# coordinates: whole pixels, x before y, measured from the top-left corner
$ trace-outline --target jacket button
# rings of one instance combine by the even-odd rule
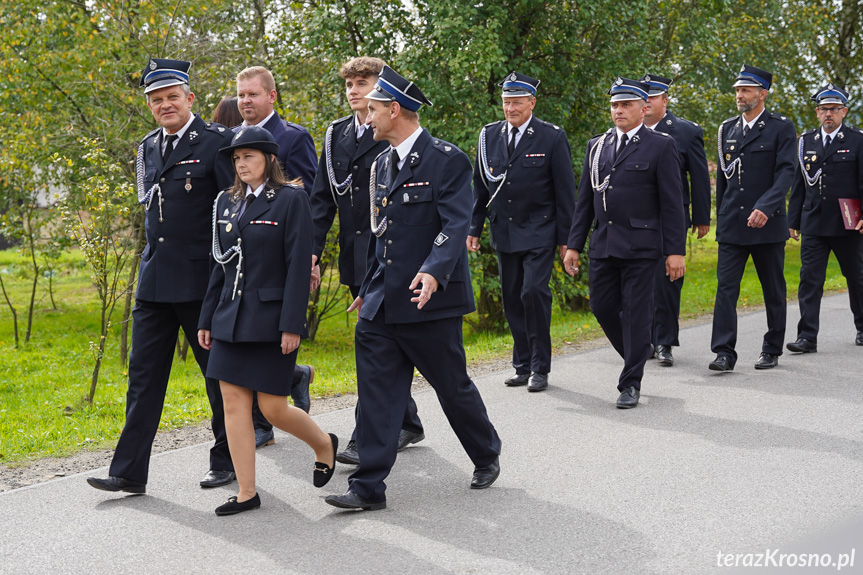
[[[355,233],[355,235],[360,236],[362,235],[362,231],[358,230]]]
[[[164,238],[165,237],[159,237],[158,240],[159,243],[163,243],[165,241]]]
[[[387,264],[388,266],[392,264],[392,260],[387,260]]]
[[[744,206],[740,206],[739,210],[740,209],[742,211],[745,209]]]
[[[391,219],[388,220],[388,225],[393,225],[393,220]]]
[[[513,202],[511,201],[513,200],[509,199],[508,198],[507,203],[511,204]]]
[[[512,166],[512,164],[508,164],[508,167],[511,168]]]
[[[741,156],[739,157],[742,157],[746,154],[743,152],[742,151],[739,155]]]
[[[613,174],[616,170],[616,168],[612,168],[611,171]]]
[[[356,185],[353,189],[353,191],[358,192],[360,191],[360,188],[357,186]]]
[[[612,190],[613,188],[614,187],[609,185],[608,188],[608,190]]]
[[[238,296],[241,296],[242,294],[242,290],[238,290],[237,293]]]
[[[448,279],[446,280],[450,279],[450,274],[446,274],[445,277],[445,279]]]
[[[613,221],[609,220],[608,223],[609,226],[613,225]]]
[[[165,178],[161,178],[160,181],[160,183],[165,183],[166,179],[165,181]]]
[[[242,278],[243,278],[243,273],[239,273],[239,277]]]
[[[352,168],[354,169],[352,170],[356,170],[354,171],[358,170],[358,166],[356,165],[355,164]]]
[[[192,175],[191,174],[191,172],[187,171],[186,174],[188,176]]]
[[[508,180],[507,185],[511,185],[511,181],[510,183]]]
[[[508,221],[512,222],[510,221],[513,221],[513,219],[514,218],[510,217],[509,216]]]
[[[387,245],[392,245],[393,241],[392,243],[392,240],[387,240]]]

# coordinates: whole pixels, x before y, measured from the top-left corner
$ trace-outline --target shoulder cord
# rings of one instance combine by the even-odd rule
[[[507,170],[495,177],[491,172],[488,165],[486,145],[486,127],[480,130],[478,148],[480,152],[480,160],[482,171],[481,173],[487,189],[490,190],[489,183],[497,183],[498,185],[495,191],[490,198],[485,208],[488,208],[499,192],[502,189],[507,176]]]
[[[226,190],[222,190],[218,195],[213,205],[212,226],[213,233],[212,252],[214,260],[223,266],[231,261],[234,257],[238,258],[236,267],[237,271],[235,278],[232,295],[232,302],[236,296],[239,279],[243,261],[242,244],[242,239],[238,237],[236,245],[230,247],[226,252],[222,252],[221,246],[218,235],[217,209],[219,200]]]
[[[730,165],[726,166],[723,154],[723,128],[724,124],[720,124],[718,131],[717,141],[718,145],[718,156],[720,169],[727,181],[733,176],[734,172],[741,164],[741,160],[739,155]]]
[[[610,175],[609,173],[600,184],[599,179],[599,161],[604,146],[604,142],[606,135],[612,132],[611,127],[606,133],[599,137],[589,152],[590,164],[590,171],[591,185],[595,192],[603,193],[603,208],[607,213],[606,198],[606,191],[609,185]]]
[[[333,124],[328,127],[326,134],[324,152],[326,160],[326,167],[330,188],[334,203],[338,205],[336,194],[342,196],[351,191],[351,185],[354,174],[349,174],[345,181],[341,183],[337,182],[332,164],[332,140]],[[351,205],[353,203],[351,196]]]
[[[164,221],[162,210],[163,198],[159,183],[154,184],[149,190],[145,192],[144,177],[145,166],[144,163],[144,141],[139,146],[137,151],[136,168],[137,192],[139,204],[146,204],[145,210],[149,211],[152,201],[153,193],[156,192],[158,196],[159,218],[160,223]]]
[[[811,187],[814,187],[820,181],[822,174],[822,168],[819,168],[814,175],[815,176],[810,177],[806,168],[803,157],[804,153],[804,138],[802,135],[799,139],[798,148],[798,158],[800,165],[801,171],[807,184]]]
[[[369,203],[370,207],[370,222],[371,230],[376,237],[381,237],[387,228],[387,220],[385,216],[379,225],[377,219],[377,208],[375,204],[375,198],[377,186],[377,158],[372,164],[370,171],[370,176],[369,193],[370,199]],[[386,161],[390,161],[388,156]]]

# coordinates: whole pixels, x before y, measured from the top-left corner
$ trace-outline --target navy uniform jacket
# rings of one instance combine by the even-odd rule
[[[473,208],[469,236],[481,236],[486,216],[489,220],[491,244],[496,251],[510,253],[566,244],[575,204],[575,183],[570,149],[566,135],[559,127],[533,116],[510,159],[507,152],[507,121],[500,121],[485,126],[488,165],[494,177],[506,171],[507,175],[503,187],[487,209],[486,205],[499,184],[491,183],[491,194],[487,188],[479,150],[474,170],[474,190],[476,198]]]
[[[424,128],[394,182],[390,183],[389,153],[383,153],[376,159],[377,181],[375,207],[379,213],[378,221],[387,220],[387,228],[380,237],[372,236],[369,246],[373,258],[358,295],[364,298],[360,315],[363,319],[372,320],[383,302],[386,323],[413,323],[465,315],[475,310],[466,246],[472,201],[470,185],[471,167],[468,157],[453,144],[434,138]],[[410,299],[415,296],[408,288],[418,272],[429,273],[439,282],[439,288],[421,310]]]
[[[312,233],[308,196],[298,187],[289,185],[276,191],[266,187],[242,215],[238,215],[242,201],[232,201],[229,193],[223,193],[215,204],[218,239],[223,253],[242,239],[243,258],[241,276],[237,278],[237,257],[223,265],[215,264],[199,320],[199,329],[209,329],[213,338],[228,342],[261,342],[280,341],[282,332],[307,335],[306,315],[311,271]]]
[[[143,301],[169,303],[200,301],[206,292],[210,269],[211,221],[213,202],[220,190],[230,185],[234,178],[230,160],[218,153],[219,149],[230,145],[233,134],[231,130],[219,124],[208,124],[196,116],[169,156],[167,165],[163,165],[161,150],[161,127],[148,134],[142,142],[144,159],[143,168],[143,183],[145,192],[158,183],[162,193],[161,222],[158,195],[154,190],[145,221],[147,244],[142,255],[136,297]]]
[[[642,126],[614,161],[615,130],[611,130],[590,140],[584,163],[572,227],[567,244],[568,248],[582,252],[590,229],[594,229],[590,242],[589,256],[593,258],[656,259],[669,255],[684,255],[686,240],[678,152],[673,138]],[[600,139],[604,140],[599,162],[600,183],[609,175],[609,185],[605,192],[605,208],[603,204],[603,194],[592,189],[590,172],[591,152]]]
[[[315,177],[317,162],[317,157],[312,137],[305,128],[297,124],[282,120],[276,112],[262,127],[270,132],[279,146],[278,158],[288,179],[300,178],[307,193],[310,193]],[[234,131],[238,131],[242,126],[234,127]]]
[[[801,171],[800,161],[796,162],[794,182],[788,208],[788,224],[791,229],[800,230],[803,234],[817,236],[833,236],[858,235],[858,231],[845,229],[838,199],[845,198],[863,199],[863,134],[858,129],[843,124],[834,134],[829,150],[824,154],[820,128],[806,132],[802,135],[804,168],[811,178],[818,170],[822,170],[821,180],[812,187],[807,184]]]
[[[371,128],[365,130],[361,139],[357,142],[353,115],[337,120],[332,123],[332,165],[337,183],[342,183],[352,174],[351,189],[341,196],[332,190],[327,172],[326,150],[322,151],[311,195],[311,206],[314,225],[314,254],[320,258],[325,246],[327,233],[332,225],[337,209],[339,216],[339,270],[341,283],[350,286],[360,286],[368,267],[368,246],[370,234],[369,211],[369,190],[370,168],[377,155],[389,147],[386,141],[375,142]],[[338,201],[338,205],[333,201],[334,194]]]
[[[692,224],[701,225],[709,225],[711,221],[711,198],[710,179],[703,139],[703,129],[695,123],[675,116],[668,111],[665,116],[654,129],[672,136],[677,144],[681,167],[681,181],[683,194],[684,212],[687,222],[687,227]]]
[[[796,137],[793,123],[785,117],[764,110],[744,139],[742,132],[743,124],[740,116],[733,117],[725,121],[721,127],[724,161],[728,167],[738,156],[742,162],[734,173],[728,180],[718,169],[717,178],[716,201],[717,216],[716,238],[718,242],[740,245],[784,242],[789,238],[785,199],[792,185],[796,152],[795,145]],[[758,209],[768,216],[768,221],[763,228],[747,227],[747,221],[753,209]]]

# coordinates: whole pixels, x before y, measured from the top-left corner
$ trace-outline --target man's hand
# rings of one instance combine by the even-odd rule
[[[710,225],[698,224],[700,225],[693,225],[691,229],[692,233],[697,233],[697,239],[701,239],[709,233]]]
[[[321,284],[321,276],[320,267],[317,265],[313,265],[311,272],[310,283],[310,291],[315,291]]]
[[[211,350],[211,334],[210,330],[199,329],[197,334],[198,338],[198,342],[201,347],[206,350]]]
[[[859,233],[863,234],[863,220],[859,220],[855,228]]]
[[[479,237],[475,236],[467,236],[466,240],[466,244],[467,248],[470,252],[475,252],[479,251]]]
[[[563,260],[564,260],[564,267],[566,272],[573,278],[579,271],[580,256],[579,252],[573,249],[566,249]]]
[[[296,350],[299,346],[300,342],[300,335],[287,332],[282,332],[281,339],[281,348],[283,355],[287,355],[291,353]]]
[[[750,215],[747,221],[748,227],[757,228],[761,228],[768,222],[768,217],[760,210],[754,209]]]
[[[799,231],[791,228],[789,228],[789,234],[791,238],[797,241],[799,241]],[[859,228],[859,224],[858,224],[858,230]]]
[[[347,313],[351,313],[356,309],[358,317],[361,312],[361,308],[363,301],[363,297],[357,297],[351,304],[347,310]]]
[[[410,298],[412,303],[417,303],[417,309],[422,309],[429,300],[438,287],[438,281],[431,275],[426,273],[420,272],[414,278],[409,287],[417,297]],[[422,284],[422,289],[416,289],[421,282]]]
[[[666,259],[666,274],[672,282],[677,280],[685,274],[686,269],[684,256],[680,255],[668,255]]]
[[[565,259],[565,255],[567,250],[567,246],[565,245],[560,245],[559,248],[559,254],[562,261]]]

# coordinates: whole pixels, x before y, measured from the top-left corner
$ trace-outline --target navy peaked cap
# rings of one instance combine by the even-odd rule
[[[673,83],[673,79],[666,78],[658,75],[648,73],[643,76],[640,81],[649,85],[649,90],[648,92],[649,96],[655,96],[663,93],[667,93],[671,84]]]
[[[756,86],[764,89],[769,90],[772,84],[773,76],[771,73],[753,66],[743,65],[736,79],[734,87],[747,86]]]
[[[650,85],[641,81],[625,78],[618,76],[607,93],[611,96],[610,100],[613,102],[617,101],[636,100],[647,100],[650,88]]]
[[[849,97],[849,93],[831,83],[829,83],[822,87],[812,96],[812,100],[818,105],[827,104],[838,104],[846,107]]]
[[[151,58],[142,73],[139,86],[145,88],[144,92],[145,94],[155,90],[171,86],[185,84],[189,84],[189,71],[191,66],[191,62],[187,61],[168,59]]]
[[[422,105],[432,106],[432,103],[413,82],[407,80],[385,64],[373,89],[366,97],[373,100],[389,102],[395,101],[410,111],[418,111]]]
[[[496,85],[502,87],[502,98],[513,97],[535,96],[540,80],[513,71]]]

